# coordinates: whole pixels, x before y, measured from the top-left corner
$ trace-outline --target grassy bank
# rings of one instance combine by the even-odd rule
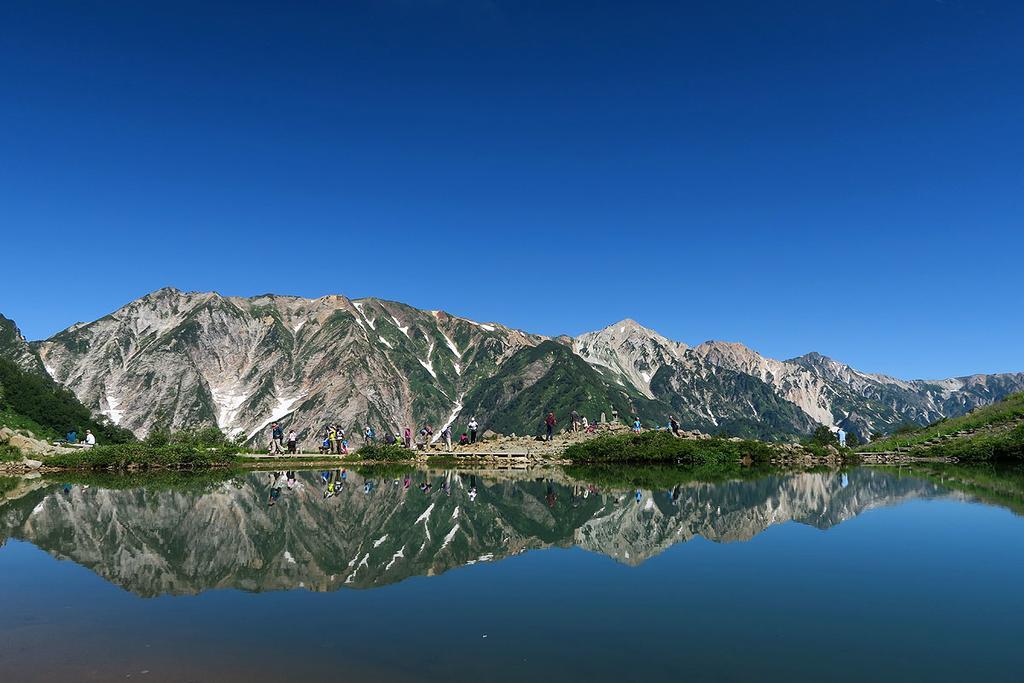
[[[926,427],[882,438],[859,448],[858,452],[881,452],[910,447],[914,448],[913,455],[928,457],[954,457],[964,462],[1011,461],[1024,462],[1024,392],[1009,396],[1003,400],[977,409],[963,416],[940,420]],[[938,439],[943,439],[940,443],[928,444]]]
[[[735,464],[745,457],[756,463],[768,462],[774,453],[772,446],[763,442],[750,440],[733,440],[722,438],[698,439],[681,439],[665,431],[633,433],[602,436],[567,447],[563,456],[575,464],[594,463],[672,463],[692,465]]]

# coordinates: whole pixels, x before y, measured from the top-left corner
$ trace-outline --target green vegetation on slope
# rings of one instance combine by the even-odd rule
[[[132,434],[105,421],[96,420],[90,411],[68,390],[60,386],[47,376],[27,372],[9,359],[0,358],[0,421],[6,418],[16,427],[30,428],[38,437],[51,438],[62,436],[70,429],[74,429],[82,436],[86,429],[91,429],[100,443],[125,443],[134,439]]]
[[[537,346],[521,349],[506,361],[494,377],[473,389],[464,399],[461,414],[465,420],[475,416],[484,430],[490,429],[503,434],[535,435],[541,433],[544,416],[550,411],[554,412],[561,428],[565,426],[570,412],[574,409],[595,422],[603,411],[609,419],[614,408],[623,420],[637,414],[646,424],[664,424],[671,409],[668,405],[648,399],[617,385],[610,384],[591,366],[565,346],[553,341],[545,341]]]
[[[768,384],[757,378],[724,368],[706,368],[705,372],[682,372],[680,368],[665,365],[655,374],[649,385],[654,396],[667,403],[684,429],[694,429],[713,435],[737,436],[744,438],[778,441],[810,433],[815,425],[814,421],[794,404],[782,398]],[[716,396],[729,399],[714,402],[715,421],[711,421],[691,404],[692,398],[701,396]],[[751,416],[748,406],[755,412]]]
[[[577,464],[588,463],[626,462],[639,463],[660,463],[672,462],[693,465],[728,463],[737,463],[743,458],[749,457],[753,462],[768,462],[772,456],[773,447],[763,442],[748,440],[733,440],[721,438],[699,439],[681,439],[666,431],[655,431],[602,436],[583,442],[571,445],[564,453],[564,457]]]
[[[874,441],[858,449],[864,452],[890,451],[902,447],[915,447],[914,455],[955,457],[963,461],[1012,460],[1024,460],[1024,393],[1017,393],[990,405],[981,407],[963,416],[940,420],[924,428],[907,431]]]

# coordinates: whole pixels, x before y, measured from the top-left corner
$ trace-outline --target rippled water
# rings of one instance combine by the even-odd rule
[[[225,481],[104,480],[19,482],[0,504],[0,680],[244,680],[517,681],[532,677],[595,681],[640,680],[1019,680],[1024,660],[1017,638],[1024,597],[1024,523],[1020,475],[864,468],[844,472],[762,473],[707,483],[694,473],[627,470],[491,474],[432,471],[251,473]]]

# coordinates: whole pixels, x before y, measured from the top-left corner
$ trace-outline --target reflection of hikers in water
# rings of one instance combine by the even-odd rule
[[[367,479],[364,484],[364,494],[370,494],[374,486],[374,481]]]
[[[65,495],[69,495],[72,489],[72,485],[69,483],[65,483],[62,488],[63,492]]]
[[[341,493],[344,488],[344,482],[347,478],[347,474],[345,470],[335,470],[333,474],[330,475],[330,480],[324,492],[324,498],[326,499]]]
[[[270,475],[270,488],[268,500],[268,506],[274,506],[279,498],[281,491],[281,484],[280,480],[284,473],[275,472]]]
[[[407,490],[410,486],[411,482],[411,476],[407,474],[404,478],[403,488]]]
[[[432,490],[432,485],[429,481],[424,481],[419,487],[421,491],[425,494],[429,494]]]
[[[636,488],[635,495],[636,502],[637,504],[641,503],[643,495],[641,490]]]
[[[296,477],[294,471],[287,471],[286,474],[287,486],[290,490],[295,486]]]
[[[555,492],[554,488],[550,480],[547,484],[547,490],[546,499],[547,503],[550,508],[554,508],[557,501],[557,496]]]

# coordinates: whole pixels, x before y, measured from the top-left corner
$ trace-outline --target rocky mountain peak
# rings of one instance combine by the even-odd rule
[[[653,397],[650,386],[651,380],[661,367],[680,361],[687,348],[685,344],[671,340],[629,318],[594,332],[586,333],[575,338],[573,350],[590,364],[602,367],[621,378],[649,398]]]

